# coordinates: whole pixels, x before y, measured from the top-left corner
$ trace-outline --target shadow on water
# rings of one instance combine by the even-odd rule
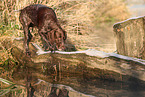
[[[43,72],[40,72],[38,69],[34,68],[27,67],[21,66],[17,66],[14,70],[1,73],[1,77],[4,78],[9,79],[4,81],[5,80],[0,79],[1,83],[0,84],[1,89],[0,94],[0,96],[5,97],[95,97],[143,97],[145,94],[145,86],[144,82],[141,81],[134,78],[130,78],[130,82],[122,82],[110,80],[106,80],[97,78],[90,78],[89,76],[76,74],[63,74],[57,71],[59,70],[53,66],[51,68],[47,69],[45,68]],[[4,93],[5,90],[10,90],[8,91]],[[10,74],[9,76],[6,74]],[[7,82],[7,85],[3,85],[6,84]],[[11,87],[11,88],[8,87],[12,86]]]

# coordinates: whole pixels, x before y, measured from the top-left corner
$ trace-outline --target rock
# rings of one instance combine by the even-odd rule
[[[116,39],[117,53],[123,55],[131,57],[133,57],[145,59],[145,48],[144,50],[145,46],[144,44],[145,38],[145,17],[139,17],[135,18],[129,19],[119,23],[117,23],[113,26],[115,33]]]
[[[75,74],[89,78],[97,78],[102,79],[119,81],[126,82],[130,82],[131,79],[138,78],[136,79],[141,80],[145,81],[145,72],[144,74],[145,68],[145,60],[138,59],[113,53],[107,53],[95,50],[91,50],[79,51],[70,52],[56,51],[52,53],[50,51],[46,52],[43,51],[39,46],[32,43],[30,45],[30,50],[32,54],[31,57],[26,56],[24,52],[23,45],[22,46],[23,42],[22,40],[15,40],[5,39],[2,44],[6,49],[10,51],[12,55],[19,63],[19,65],[22,65],[32,69],[34,68],[35,72],[41,73],[44,72],[51,74],[56,73],[58,76],[60,72],[62,75],[69,74]],[[37,55],[38,50],[42,52]]]

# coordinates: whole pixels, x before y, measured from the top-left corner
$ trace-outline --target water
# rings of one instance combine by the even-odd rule
[[[136,79],[129,79],[132,81],[128,82],[123,82],[119,81],[107,80],[96,78],[92,78],[88,76],[84,75],[65,73],[67,74],[62,74],[61,72],[57,72],[53,69],[49,70],[45,68],[43,72],[36,69],[36,68],[20,66],[16,66],[15,68],[8,70],[2,70],[1,73],[0,77],[4,79],[0,79],[0,96],[5,97],[144,97],[145,93],[145,84],[144,84]]]
[[[144,12],[145,8],[145,4],[140,4],[138,5],[129,5],[128,7],[130,11],[131,15],[131,17],[145,16],[145,10]]]
[[[127,0],[127,2],[128,6],[127,6],[129,10],[130,14],[131,12],[131,17],[145,16],[145,10],[144,12],[145,8],[145,1],[143,0]]]

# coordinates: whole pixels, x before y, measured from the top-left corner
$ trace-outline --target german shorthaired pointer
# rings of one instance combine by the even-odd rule
[[[55,12],[50,8],[44,5],[39,4],[36,4],[25,7],[24,9],[20,10],[20,16],[19,18],[21,23],[23,27],[24,33],[24,45],[26,53],[26,55],[30,55],[29,48],[29,43],[32,37],[32,33],[31,35],[29,28],[32,27],[36,27],[38,28],[38,32],[41,37],[44,42],[45,40],[45,50],[49,50],[53,51],[57,49],[60,50],[58,49],[64,50],[65,48],[64,43],[67,37],[66,33],[61,27],[58,22]]]

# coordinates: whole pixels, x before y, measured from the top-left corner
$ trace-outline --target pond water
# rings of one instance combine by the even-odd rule
[[[144,12],[145,8],[145,0],[126,0],[127,6],[129,10],[130,14],[131,12],[131,17],[145,16],[145,10]]]
[[[131,18],[132,17],[145,16],[145,10],[144,12],[145,8],[145,4],[140,4],[136,5],[128,5],[129,10],[131,14]]]
[[[142,83],[135,79],[130,79],[133,81],[130,83],[126,82],[106,80],[95,78],[89,78],[89,77],[85,75],[73,74],[66,74],[56,73],[55,70],[49,71],[45,68],[43,72],[44,73],[40,72],[34,68],[18,66],[19,67],[15,67],[15,69],[8,71],[4,71],[2,70],[0,77],[0,96],[3,97],[144,97],[145,93],[145,84]]]

